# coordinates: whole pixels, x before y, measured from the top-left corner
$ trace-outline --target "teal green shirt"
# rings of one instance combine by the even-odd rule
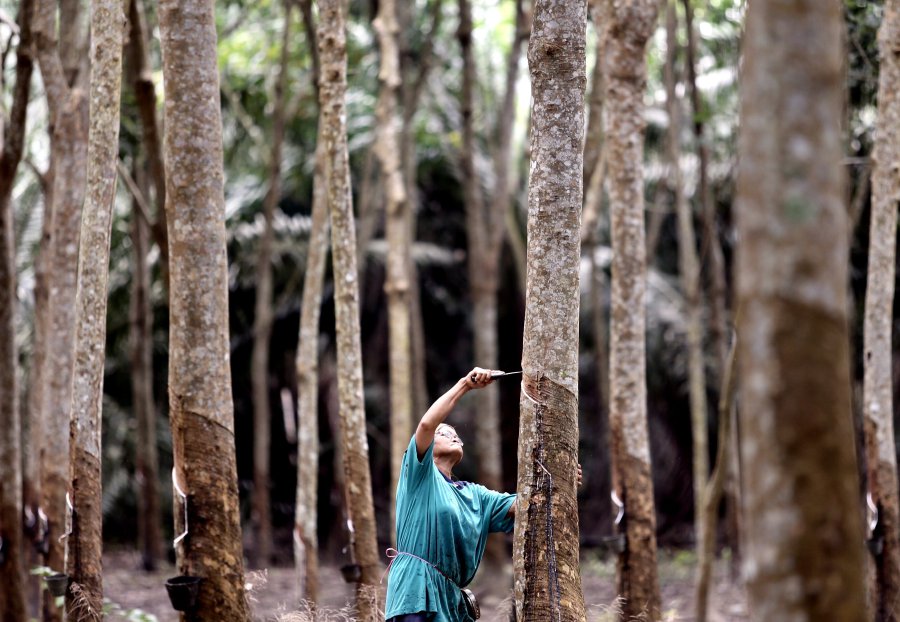
[[[510,533],[515,523],[508,513],[516,495],[494,492],[482,486],[466,482],[452,482],[446,479],[433,462],[433,441],[420,462],[414,436],[404,456],[396,497],[397,550],[415,555],[439,567],[440,573],[422,560],[400,554],[390,567],[385,618],[417,612],[436,612],[435,622],[465,622],[469,620],[459,589],[471,582],[484,554],[488,533],[500,531]],[[456,585],[440,574],[448,576]]]

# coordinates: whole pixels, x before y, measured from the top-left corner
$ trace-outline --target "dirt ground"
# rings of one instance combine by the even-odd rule
[[[139,570],[138,555],[132,552],[115,552],[104,558],[104,590],[113,610],[108,620],[139,622],[177,622],[178,618],[168,601],[164,586],[165,579],[177,573],[169,565],[152,574]],[[255,621],[262,622],[306,622],[311,620],[295,602],[293,594],[294,575],[291,568],[276,567],[263,571],[248,571],[246,580],[250,586],[250,596]],[[661,551],[659,560],[664,622],[694,620],[694,581],[695,561],[692,553]],[[587,552],[582,562],[583,587],[590,622],[615,621],[614,562]],[[483,622],[506,622],[510,603],[511,567],[502,572],[487,572],[483,568],[471,586],[481,602]],[[709,622],[739,622],[749,619],[744,591],[729,578],[725,563],[718,561],[709,610]],[[315,620],[319,622],[333,622],[351,620],[349,609],[353,591],[342,579],[337,567],[323,566],[321,570],[321,604],[324,610]]]

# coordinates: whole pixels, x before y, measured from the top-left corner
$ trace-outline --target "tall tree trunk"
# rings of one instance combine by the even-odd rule
[[[332,241],[334,270],[341,444],[344,449],[343,465],[354,559],[362,570],[357,586],[357,603],[359,619],[363,622],[374,622],[378,615],[377,589],[379,568],[363,394],[359,317],[359,296],[355,253],[356,241],[351,201],[350,175],[347,147],[345,95],[347,62],[344,5],[342,0],[323,0],[319,2],[320,18],[317,36],[323,78],[320,87],[320,103],[324,125],[323,134],[329,171],[327,197],[332,224]]]
[[[139,213],[136,197],[132,214],[132,233],[133,267],[129,313],[130,327],[130,350],[132,391],[136,425],[135,467],[137,483],[138,541],[143,569],[149,572],[156,569],[158,560],[162,557],[161,516],[159,489],[159,470],[157,450],[156,411],[153,389],[153,353],[152,308],[150,295],[151,277],[147,256],[149,249],[148,231],[149,225]],[[135,167],[138,187],[146,187],[145,176],[139,168]]]
[[[324,125],[320,117],[316,147],[313,189],[312,224],[309,236],[296,361],[298,389],[298,466],[295,520],[295,564],[298,576],[299,599],[314,605],[318,598],[319,571],[318,562],[317,498],[319,459],[318,398],[320,316],[323,284],[329,237],[329,219],[327,197],[328,178],[323,135]]]
[[[617,590],[623,605],[622,620],[643,615],[652,621],[660,616],[660,598],[656,554],[656,525],[647,423],[646,393],[645,327],[646,255],[644,234],[642,157],[643,151],[643,95],[646,82],[645,52],[648,39],[655,27],[658,5],[657,0],[638,0],[626,6],[608,0],[609,34],[605,59],[607,121],[606,141],[613,253],[610,332],[610,419],[613,489],[625,506],[624,522],[625,550],[619,556],[617,566]]]
[[[518,488],[514,550],[515,592],[517,620],[586,620],[579,565],[579,533],[576,488],[578,440],[578,371],[580,224],[582,201],[585,66],[586,4],[549,0],[536,1],[528,55],[533,91],[532,173],[529,181],[528,262],[523,353],[523,379],[520,409]]]
[[[53,217],[52,183],[49,179],[43,192],[43,214],[39,246],[34,262],[34,322],[29,384],[27,421],[28,430],[25,472],[25,499],[33,526],[31,532],[34,547],[30,556],[30,567],[44,565],[44,543],[49,544],[42,518],[44,511],[42,505],[41,460],[43,445],[45,391],[48,365],[47,346],[49,335],[49,268],[52,252]],[[42,583],[40,577],[32,577],[30,590],[35,606],[35,615],[40,616]],[[47,176],[52,177],[52,168]]]
[[[110,236],[117,177],[119,118],[122,66],[122,49],[124,41],[123,0],[94,0],[91,5],[91,70],[87,192],[81,226],[76,304],[75,362],[73,372],[72,401],[73,408],[70,429],[71,533],[67,541],[67,570],[72,583],[66,594],[66,620],[90,622],[101,619],[103,603],[101,570],[102,564],[101,423],[106,337]]]
[[[189,533],[179,548],[179,571],[202,577],[196,610],[184,615],[185,620],[248,620],[250,615],[244,595],[240,518],[239,514],[229,354],[226,239],[224,208],[224,173],[214,8],[212,0],[163,0],[159,6],[166,109],[165,161],[168,171],[166,193],[169,232],[171,281],[170,306],[169,404],[176,480],[187,498],[175,498],[178,517],[182,502],[187,504],[187,524],[175,527]]]
[[[274,211],[281,196],[281,164],[285,125],[285,108],[284,93],[287,81],[289,53],[291,9],[291,0],[285,0],[283,4],[284,18],[279,72],[275,87],[273,120],[271,160],[269,164],[270,185],[263,204],[264,228],[257,259],[257,282],[251,372],[254,413],[254,454],[253,522],[256,547],[254,553],[256,566],[265,566],[271,561],[272,547],[272,526],[269,489],[270,481],[270,447],[271,411],[269,397],[269,344],[272,328],[272,275],[271,258],[274,233],[273,228]]]
[[[131,77],[131,82],[139,112],[143,135],[143,143],[152,182],[154,203],[156,207],[156,217],[152,228],[154,239],[159,248],[164,280],[168,286],[168,239],[165,206],[165,173],[162,151],[162,134],[157,115],[157,98],[148,51],[149,45],[149,36],[142,0],[128,0],[129,31],[126,50]]]
[[[71,413],[72,379],[75,333],[75,303],[81,211],[85,194],[88,133],[88,100],[82,85],[85,78],[77,64],[64,67],[60,57],[71,58],[71,47],[78,48],[77,37],[71,36],[81,23],[76,7],[63,6],[63,41],[58,44],[56,33],[56,4],[50,0],[37,0],[34,30],[37,53],[50,115],[51,135],[52,205],[53,243],[48,265],[48,308],[54,311],[49,316],[46,346],[47,364],[42,387],[42,442],[40,462],[42,506],[48,521],[48,549],[44,564],[60,572],[64,567],[64,543],[59,538],[64,533],[67,511],[65,498],[69,480],[68,463],[59,456],[69,456],[69,422]],[[61,620],[61,612],[45,592],[44,603],[44,621]]]
[[[685,14],[687,86],[690,98],[693,117],[692,126],[699,160],[697,193],[699,197],[703,222],[703,255],[708,263],[709,284],[710,334],[711,349],[714,355],[713,373],[720,387],[725,386],[722,377],[728,356],[727,332],[728,318],[727,305],[726,266],[718,229],[718,212],[709,176],[710,152],[704,121],[707,116],[701,93],[697,85],[697,33],[694,26],[692,0],[682,0]],[[733,565],[739,558],[738,518],[739,514],[738,499],[739,495],[735,440],[735,435],[726,440],[731,447],[726,454],[729,465],[725,474],[726,532]]]
[[[665,69],[666,98],[669,123],[667,140],[670,171],[670,183],[673,187],[679,235],[679,269],[686,306],[687,322],[686,333],[686,346],[688,353],[688,377],[692,438],[695,539],[698,553],[704,549],[704,538],[712,536],[704,526],[703,495],[709,475],[706,386],[703,350],[702,317],[702,301],[700,297],[699,270],[691,206],[685,194],[680,161],[681,157],[680,140],[681,114],[676,93],[677,81],[675,73],[675,61],[677,54],[677,0],[667,0],[666,20],[667,46]]]
[[[409,10],[415,8],[414,4],[402,1],[398,6],[399,45],[402,80],[400,97],[403,109],[403,123],[400,141],[402,166],[408,206],[406,212],[407,218],[408,236],[412,244],[416,238],[416,217],[418,210],[417,166],[415,129],[414,124],[427,78],[433,66],[434,41],[440,29],[442,17],[443,0],[431,0],[429,15],[431,22],[430,29],[422,38],[424,43],[418,52],[412,51],[410,41],[411,15]],[[409,267],[411,332],[413,413],[424,413],[429,404],[426,376],[427,363],[424,325],[422,317],[418,271],[414,262],[410,261]]]
[[[22,530],[23,504],[22,486],[23,480],[21,430],[17,379],[18,357],[15,339],[16,311],[17,304],[14,228],[14,213],[11,198],[15,174],[23,154],[26,116],[33,68],[31,26],[34,8],[33,0],[23,0],[18,9],[19,40],[16,51],[16,80],[12,107],[8,119],[2,119],[3,150],[0,154],[0,420],[5,422],[0,431],[0,470],[4,475],[0,480],[0,531],[5,559],[0,566],[0,622],[15,622],[26,619],[24,556]]]
[[[893,419],[892,338],[896,248],[897,211],[900,194],[900,87],[900,0],[891,0],[885,4],[885,12],[879,32],[880,63],[878,102],[878,129],[873,153],[872,200],[870,223],[868,275],[864,324],[864,403],[866,458],[869,491],[878,510],[878,521],[873,538],[883,538],[883,549],[875,558],[875,615],[879,622],[894,619],[900,600],[900,526],[895,438]]]
[[[863,552],[852,427],[847,315],[848,241],[842,163],[842,113],[843,57],[841,5],[834,2],[755,0],[748,7],[742,78],[740,160],[736,208],[739,237],[737,286],[741,342],[739,361],[741,385],[741,458],[754,466],[743,474],[746,557],[752,571],[746,576],[752,619],[865,620]]]
[[[388,248],[384,289],[388,299],[390,390],[390,459],[391,463],[390,510],[391,540],[396,542],[395,523],[395,491],[399,480],[403,456],[413,432],[412,411],[412,360],[410,304],[410,230],[408,226],[408,202],[401,168],[397,108],[397,100],[401,79],[397,41],[396,3],[392,0],[381,0],[374,26],[378,34],[381,58],[379,76],[380,88],[376,114],[378,122],[375,150],[381,165],[386,202],[386,237]]]
[[[318,404],[320,315],[325,267],[329,242],[329,219],[327,197],[328,176],[322,118],[320,108],[315,155],[312,208],[312,223],[309,236],[301,309],[296,365],[298,392],[297,411],[298,415],[297,480],[294,537],[295,566],[297,574],[298,600],[304,600],[314,606],[318,599],[319,576],[317,519],[319,458]],[[317,44],[310,0],[300,0],[301,14],[310,52],[313,59],[313,80],[318,95],[320,75]]]

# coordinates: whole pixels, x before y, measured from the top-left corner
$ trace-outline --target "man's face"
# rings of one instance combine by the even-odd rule
[[[434,451],[435,455],[445,455],[458,454],[457,462],[462,459],[464,443],[461,440],[456,432],[452,427],[445,425],[440,425],[435,432],[435,446]]]

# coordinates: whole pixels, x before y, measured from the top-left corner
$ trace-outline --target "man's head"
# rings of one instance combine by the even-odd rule
[[[450,459],[454,466],[460,462],[463,456],[463,447],[464,445],[456,431],[452,426],[442,423],[437,428],[435,432],[435,442],[433,454],[436,459],[446,457]]]

